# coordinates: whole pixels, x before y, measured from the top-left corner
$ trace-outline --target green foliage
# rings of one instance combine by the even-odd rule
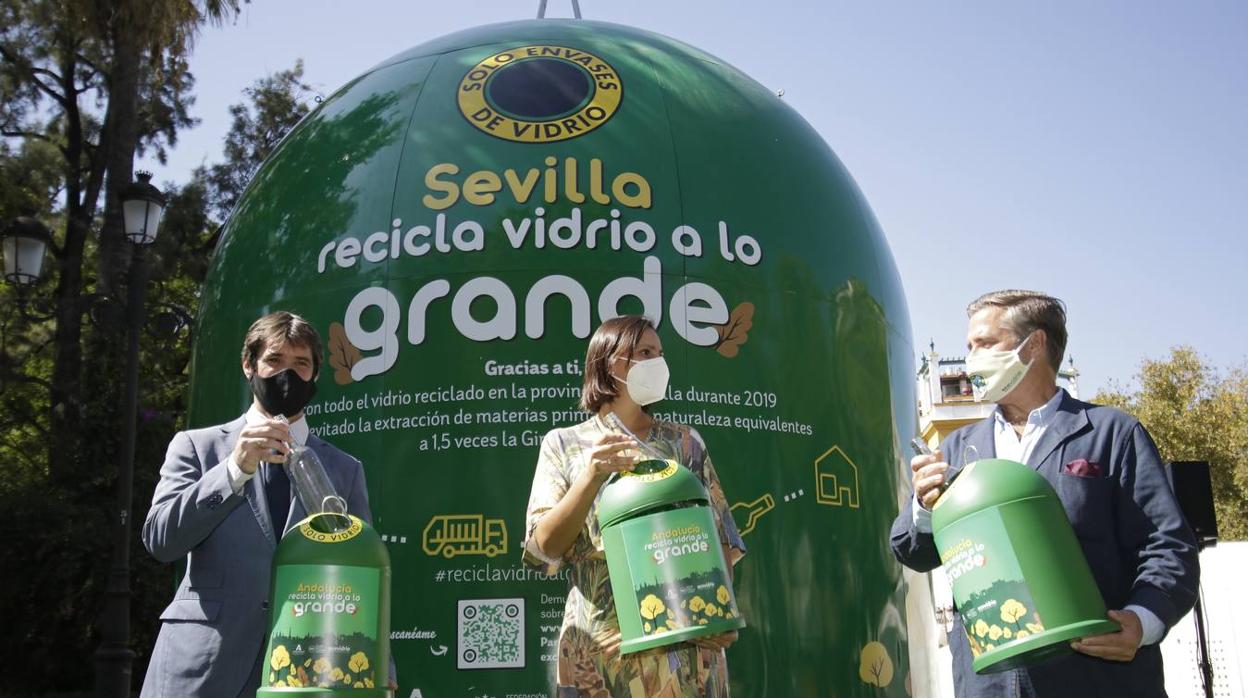
[[[260,79],[244,91],[248,101],[230,106],[232,124],[224,146],[224,161],[198,173],[207,183],[214,215],[223,220],[228,216],[238,202],[255,172],[287,133],[310,111],[306,99],[314,90],[303,82],[304,69],[301,59],[293,68],[275,73]]]
[[[122,448],[126,333],[119,323],[124,314],[118,301],[89,301],[89,295],[102,289],[94,270],[99,259],[106,114],[112,97],[108,77],[116,56],[107,39],[119,3],[70,0],[64,3],[0,1],[0,124],[6,136],[0,143],[0,222],[30,212],[54,232],[43,279],[31,290],[0,283],[0,508],[9,515],[13,534],[0,551],[0,614],[11,631],[0,638],[0,654],[26,668],[0,675],[0,695],[68,694],[87,690],[93,681],[92,655],[100,645],[99,622],[116,526],[116,479]],[[219,226],[213,215],[223,191],[200,172],[186,184],[161,183],[170,200],[156,244],[144,252],[150,280],[146,287],[147,322],[141,339],[139,397],[130,546],[131,646],[139,655],[133,669],[133,688],[138,689],[177,571],[149,557],[138,538],[168,441],[185,423],[189,357],[192,343],[192,318]],[[153,152],[161,160],[181,129],[191,126],[192,78],[185,63],[194,27],[238,2],[157,2],[145,31],[135,120],[140,137],[133,150]],[[236,118],[222,170],[249,175],[287,129],[306,113],[301,66],[261,80],[231,112]],[[68,399],[55,405],[52,398],[58,364],[68,355],[82,358],[71,366]],[[71,438],[57,437],[54,425],[67,411],[73,414]],[[74,320],[75,332],[65,335],[65,318]],[[66,89],[74,95],[72,110],[64,101]],[[235,196],[247,184],[239,174]],[[76,284],[63,294],[68,278]]]
[[[27,213],[45,213],[56,210],[55,200],[61,189],[60,154],[53,143],[36,139],[31,139],[12,144],[7,140],[0,140],[0,219],[5,220]]]
[[[1138,388],[1129,391],[1116,383],[1095,398],[1095,402],[1115,406],[1136,416],[1150,432],[1163,458],[1168,461],[1199,460],[1209,461],[1220,538],[1227,540],[1248,540],[1248,374],[1242,366],[1223,374],[1207,365],[1194,349],[1180,346],[1173,349],[1166,360],[1144,360],[1136,377]]]

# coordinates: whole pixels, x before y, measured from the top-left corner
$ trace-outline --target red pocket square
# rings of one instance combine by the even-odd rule
[[[1099,463],[1090,462],[1085,459],[1077,459],[1066,464],[1063,468],[1063,472],[1078,477],[1101,477],[1103,473]]]

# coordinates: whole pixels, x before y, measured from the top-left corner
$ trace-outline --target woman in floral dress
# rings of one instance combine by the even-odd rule
[[[737,638],[734,632],[625,655],[619,654],[620,634],[597,517],[598,494],[609,477],[645,459],[632,438],[610,424],[607,418],[613,412],[633,434],[655,451],[686,466],[700,478],[708,491],[726,561],[735,564],[746,552],[702,437],[691,427],[652,418],[647,406],[663,397],[668,377],[660,340],[652,324],[641,316],[624,316],[604,322],[591,338],[586,358],[581,407],[593,416],[576,426],[549,431],[542,442],[528,506],[524,562],[550,575],[567,564],[570,582],[560,635],[557,672],[558,698],[726,698],[729,694],[725,649]]]

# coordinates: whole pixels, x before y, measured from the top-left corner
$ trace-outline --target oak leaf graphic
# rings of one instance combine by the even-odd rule
[[[739,353],[740,347],[748,341],[748,333],[751,328],[755,309],[754,303],[746,301],[736,306],[730,314],[728,322],[718,326],[719,341],[713,346],[719,354],[728,358],[733,358]]]
[[[351,372],[351,368],[362,359],[361,353],[348,339],[342,324],[336,322],[331,324],[329,333],[330,365],[334,370],[334,381],[340,385],[346,385],[354,382]]]

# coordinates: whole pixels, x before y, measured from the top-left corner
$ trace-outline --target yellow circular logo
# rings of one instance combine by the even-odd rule
[[[353,515],[346,515],[350,522],[349,526],[345,529],[333,532],[323,532],[313,527],[311,522],[319,516],[339,516],[335,514],[315,515],[304,520],[299,526],[300,533],[310,540],[322,543],[335,543],[347,541],[355,537],[362,531],[363,525],[362,520]]]
[[[474,127],[490,135],[514,142],[549,143],[571,139],[592,131],[608,121],[619,108],[624,87],[616,70],[601,58],[585,51],[561,46],[534,45],[510,49],[493,55],[476,64],[464,77],[458,88],[458,106],[461,113]]]
[[[643,482],[652,482],[665,479],[675,474],[677,470],[680,466],[676,461],[672,460],[661,461],[666,464],[660,469],[651,467],[641,472],[635,471],[621,471],[621,477],[636,478]],[[659,463],[660,461],[647,461],[650,463]]]

